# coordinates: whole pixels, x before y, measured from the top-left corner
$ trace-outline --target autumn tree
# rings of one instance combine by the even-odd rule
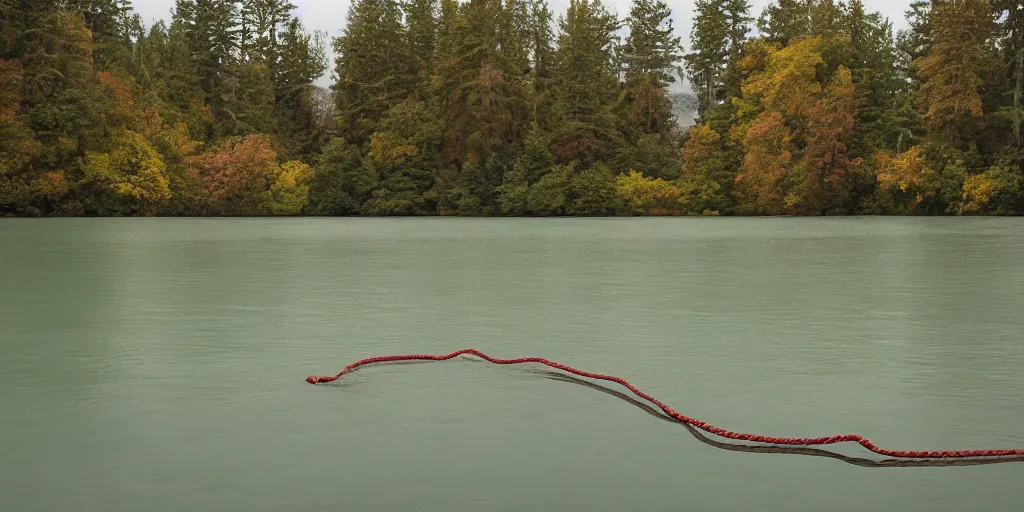
[[[269,204],[272,198],[270,187],[280,170],[271,138],[266,135],[251,135],[243,138],[230,138],[223,140],[214,150],[204,153],[199,160],[200,171],[221,213],[225,215],[264,215],[269,213]]]
[[[1015,0],[914,0],[906,13],[907,28],[893,35],[893,23],[858,0],[776,0],[764,9],[753,32],[749,0],[699,0],[685,56],[663,0],[634,0],[622,22],[598,0],[573,0],[557,17],[543,0],[355,0],[341,35],[333,39],[335,80],[329,91],[314,85],[327,69],[324,33],[306,30],[292,0],[176,0],[172,17],[144,28],[128,0],[0,1],[0,213],[23,215],[394,215],[826,214],[871,213],[998,215],[1024,213],[1024,92],[1024,8]],[[698,99],[698,124],[684,133],[674,118],[669,91],[681,63]]]
[[[920,146],[913,146],[902,153],[894,155],[883,153],[877,155],[875,165],[878,170],[878,193],[883,206],[890,211],[905,213],[921,212],[930,204],[935,202],[940,184],[938,175],[926,162]]]
[[[166,174],[166,165],[159,154],[141,134],[126,129],[111,141],[109,150],[103,153],[86,152],[82,186],[89,188],[89,209],[101,214],[115,213],[122,214],[153,214],[172,196]]]
[[[759,214],[775,215],[786,213],[791,204],[786,203],[790,185],[787,175],[794,160],[795,149],[791,130],[785,125],[782,112],[776,111],[767,111],[760,114],[746,132],[743,142],[744,156],[742,167],[735,180],[735,194],[741,201],[740,207],[742,211]]]
[[[682,149],[683,160],[682,173],[678,180],[682,207],[685,212],[698,214],[708,212],[722,213],[728,211],[731,206],[732,187],[735,180],[735,173],[731,168],[727,152],[724,147],[726,140],[707,124],[700,124],[691,129],[688,139]]]
[[[625,213],[632,215],[665,214],[679,212],[679,203],[682,193],[674,183],[658,178],[652,178],[635,171],[631,170],[626,173],[620,174],[616,177],[615,191]]]
[[[850,193],[851,175],[861,159],[851,156],[850,148],[856,122],[855,114],[857,106],[856,94],[850,70],[840,67],[831,82],[808,113],[807,144],[803,151],[803,160],[798,167],[798,181],[789,201],[790,207],[805,213],[850,212]]]

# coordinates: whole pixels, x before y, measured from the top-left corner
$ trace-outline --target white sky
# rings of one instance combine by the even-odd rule
[[[297,7],[297,12],[306,27],[311,30],[322,30],[332,37],[340,34],[350,2],[349,0],[291,0]],[[684,46],[688,48],[690,28],[692,24],[694,5],[694,0],[666,0],[673,13],[673,25]],[[906,26],[904,15],[909,6],[911,0],[863,0],[867,11],[872,12],[878,11],[890,19],[897,30]],[[141,15],[147,26],[158,18],[169,19],[175,0],[132,0],[135,11]],[[603,0],[604,4],[621,18],[625,17],[628,13],[631,0]],[[554,12],[556,20],[568,5],[568,0],[548,0],[549,6]],[[751,13],[756,18],[771,0],[749,0],[752,6]],[[326,87],[331,81],[330,70],[317,83]]]

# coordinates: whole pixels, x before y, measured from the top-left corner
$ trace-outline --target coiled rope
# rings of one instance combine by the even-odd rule
[[[626,380],[619,377],[588,372],[542,358],[532,357],[509,359],[494,358],[474,349],[464,349],[442,355],[420,354],[380,356],[363,359],[348,365],[335,375],[307,377],[306,381],[311,384],[318,384],[331,382],[359,367],[369,364],[410,361],[444,361],[463,355],[473,355],[492,363],[502,365],[512,365],[530,363],[538,363],[585,378],[614,382],[623,386],[639,397],[655,405],[667,415],[677,421],[717,436],[734,440],[786,446],[806,446],[829,445],[841,443],[857,443],[871,452],[891,457],[911,459],[947,459],[993,457],[1024,457],[1024,449],[1007,449],[927,451],[895,450],[880,448],[871,441],[857,434],[846,434],[827,437],[802,438],[774,437],[754,434],[733,432],[684,415],[662,402],[640,390]]]

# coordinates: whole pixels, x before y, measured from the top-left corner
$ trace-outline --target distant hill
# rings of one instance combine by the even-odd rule
[[[694,125],[697,116],[698,104],[697,98],[691,92],[669,92],[669,98],[672,104],[672,110],[678,125],[682,128],[688,128]]]

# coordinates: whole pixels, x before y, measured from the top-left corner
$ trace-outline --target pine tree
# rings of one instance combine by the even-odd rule
[[[994,13],[987,0],[959,0],[955,2],[942,2],[937,5],[933,14],[933,41],[926,55],[917,61],[919,77],[922,81],[920,102],[923,116],[932,139],[955,143],[971,136],[975,123],[984,113],[979,88],[985,80],[985,73],[991,69],[994,55],[988,43],[995,33]]]
[[[997,7],[1003,16],[1003,21],[1000,26],[1002,58],[1010,84],[1010,95],[1009,116],[1012,122],[1014,147],[1020,156],[1022,168],[1024,170],[1024,4],[1014,0],[997,0]]]
[[[405,100],[412,94],[415,82],[415,63],[409,48],[400,6],[396,0],[356,0],[350,5],[346,25],[342,35],[334,39],[334,50],[337,55],[335,70],[337,80],[332,86],[343,132],[346,138],[357,145],[365,144],[388,108]]]
[[[552,121],[551,112],[553,79],[556,57],[552,24],[552,15],[545,0],[532,0],[531,5],[529,24],[530,45],[532,50],[529,90],[531,121],[544,129],[549,129]]]
[[[237,4],[232,0],[177,0],[173,22],[181,24],[194,65],[199,84],[206,96],[204,103],[212,108],[214,115],[219,119],[229,118],[230,114],[224,111],[225,102],[231,97],[232,91],[226,90],[225,83],[237,79],[231,75],[232,66],[237,62],[239,54],[239,21]]]
[[[745,0],[697,0],[696,14],[691,32],[691,52],[685,56],[687,74],[698,101],[698,112],[701,122],[707,122],[721,134],[727,131],[726,125],[733,112],[732,98],[740,95],[742,76],[738,68],[743,55],[751,20],[749,13],[750,4]]]
[[[288,141],[291,147],[283,151],[286,159],[301,156],[311,158],[325,141],[327,125],[319,118],[316,91],[314,83],[327,69],[327,58],[322,33],[308,33],[298,18],[291,18],[283,28],[278,46],[278,60],[274,75],[275,107],[280,137]]]
[[[406,25],[408,26],[408,34],[410,51],[416,63],[417,72],[423,81],[428,80],[432,70],[433,58],[437,47],[440,28],[440,13],[438,0],[409,0],[403,4]]]
[[[728,64],[729,48],[729,33],[728,18],[723,8],[723,0],[696,0],[695,15],[692,29],[690,33],[691,52],[685,56],[686,69],[691,86],[698,99],[698,114],[703,120],[709,108],[721,97],[724,78]]]
[[[726,16],[727,30],[728,54],[726,68],[723,77],[726,103],[731,105],[730,98],[740,95],[742,78],[737,71],[738,64],[745,54],[745,47],[753,18],[750,14],[750,3],[746,0],[725,0],[723,10]]]
[[[852,143],[855,151],[868,156],[883,148],[895,149],[895,141],[912,126],[907,118],[910,112],[900,112],[897,108],[900,89],[900,76],[897,70],[897,61],[892,36],[891,23],[882,19],[879,13],[866,13],[862,0],[851,0],[847,11],[844,31],[849,39],[848,62],[859,106],[856,113],[857,121],[857,133]]]
[[[84,18],[85,26],[91,31],[94,44],[93,59],[95,67],[99,70],[124,70],[128,65],[133,35],[137,35],[141,22],[139,16],[132,13],[132,0],[65,0],[65,8],[70,12],[81,12]]]
[[[613,58],[616,40],[614,34],[619,27],[619,21],[597,0],[571,0],[566,14],[560,18],[554,96],[554,117],[558,120],[553,133],[552,148],[555,155],[562,162],[578,161],[585,166],[595,161],[603,159],[621,136],[617,128],[613,106],[617,96],[618,75]]]
[[[522,62],[516,62],[515,53],[505,53],[502,40],[516,38],[517,34],[502,31],[501,24],[489,22],[507,16],[498,0],[474,0],[462,5],[449,28],[436,70],[442,118],[445,124],[444,151],[447,164],[463,167],[471,166],[482,174],[477,175],[476,181],[482,180],[495,186],[500,183],[502,171],[490,168],[484,173],[485,162],[493,158],[510,159],[517,149],[517,143],[526,124],[527,105],[522,98],[524,91],[524,70],[518,67]]]
[[[846,24],[845,7],[841,2],[838,3],[834,0],[808,0],[809,20],[808,34],[813,35],[821,36],[825,39],[835,38],[848,29]]]
[[[259,62],[268,66],[274,75],[280,52],[280,34],[290,22],[292,18],[292,12],[296,7],[287,0],[242,0],[239,15],[239,42],[244,59]]]
[[[668,86],[674,82],[674,71],[681,56],[680,38],[675,37],[668,6],[660,0],[634,0],[626,24],[630,30],[623,50],[625,69],[625,99],[627,110],[627,117],[631,124],[640,127],[642,133],[650,134],[654,133],[665,134],[673,123],[670,102],[668,98]]]
[[[767,40],[781,45],[785,45],[795,38],[812,34],[812,24],[811,16],[813,3],[817,0],[778,0],[777,2],[766,6],[758,20],[758,30]]]

